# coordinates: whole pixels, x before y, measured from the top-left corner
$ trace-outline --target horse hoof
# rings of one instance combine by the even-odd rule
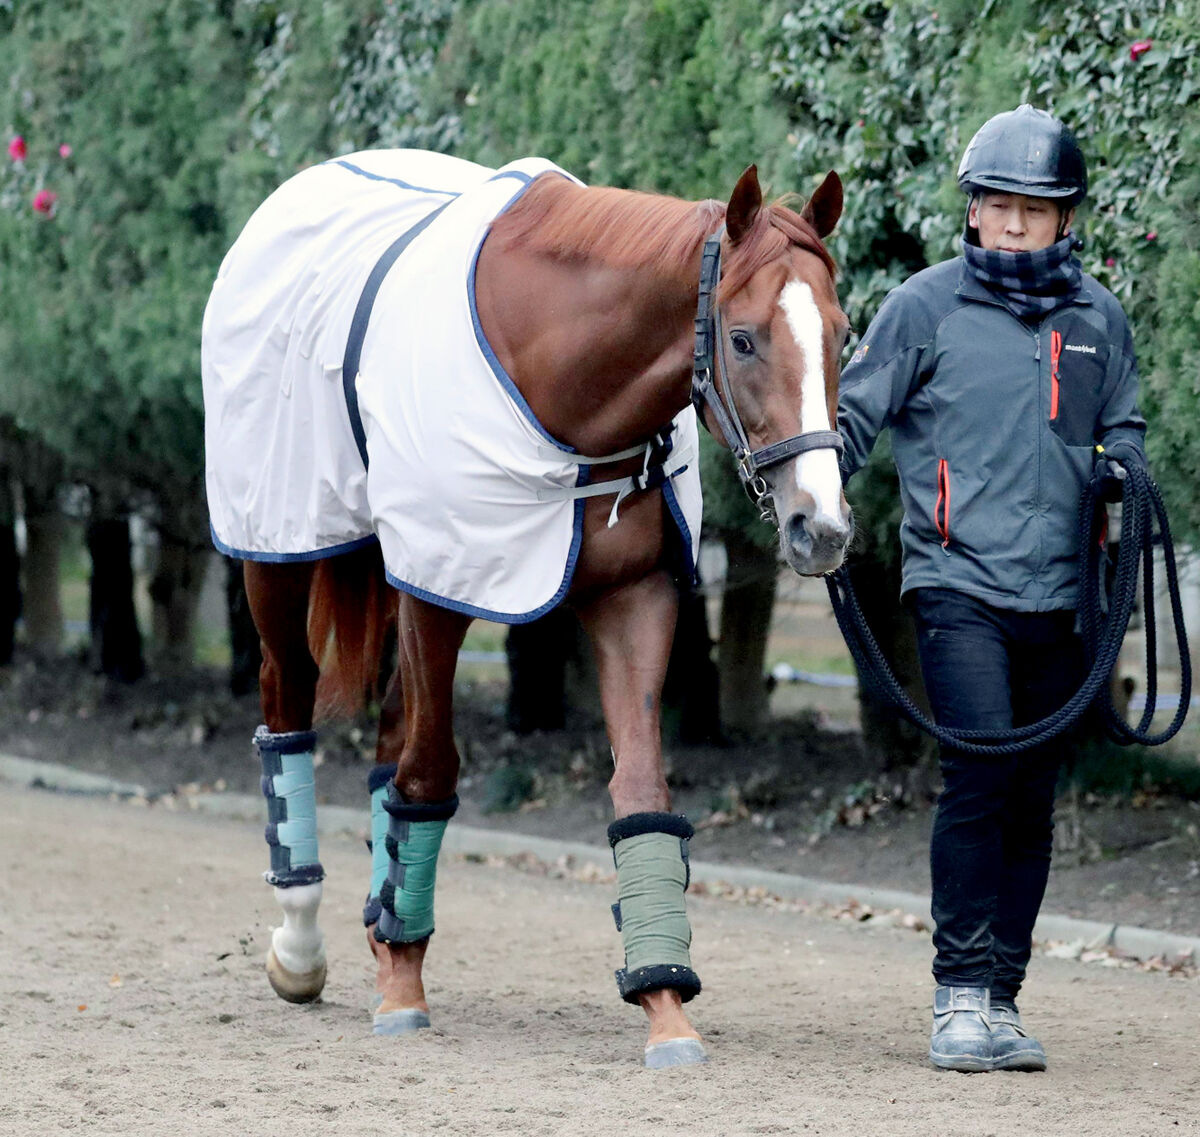
[[[326,979],[326,965],[324,961],[315,969],[302,973],[291,972],[282,966],[277,958],[273,949],[268,952],[266,967],[269,982],[278,996],[291,1003],[302,1004],[313,1002],[321,995]]]
[[[697,1039],[685,1038],[677,1038],[649,1045],[645,1048],[644,1063],[647,1068],[656,1069],[705,1063],[709,1060],[701,1043]]]
[[[373,1034],[378,1035],[398,1035],[411,1033],[431,1026],[429,1014],[416,1008],[406,1008],[389,1012],[376,1012],[373,1017]]]

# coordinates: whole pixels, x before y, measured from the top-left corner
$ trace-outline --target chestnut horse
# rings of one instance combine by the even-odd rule
[[[473,260],[474,323],[514,401],[542,435],[590,470],[576,502],[577,538],[557,596],[576,611],[592,643],[615,768],[609,785],[615,820],[608,833],[618,870],[617,922],[626,946],[619,993],[650,1019],[645,1064],[658,1067],[706,1060],[683,1006],[700,988],[687,953],[687,819],[672,813],[660,743],[660,696],[675,624],[680,559],[664,436],[672,421],[691,423],[693,401],[708,429],[733,451],[745,486],[778,530],[782,558],[799,574],[822,574],[840,565],[853,528],[838,473],[835,422],[839,357],[848,331],[836,294],[834,265],[822,242],[842,213],[842,184],[833,172],[798,213],[784,203],[765,204],[753,165],[740,177],[726,205],[581,185],[559,171],[539,174],[488,225]],[[222,309],[218,295],[239,272],[231,251],[206,314],[204,351],[210,499],[217,547],[244,557],[246,589],[262,644],[260,749],[270,813],[271,881],[285,913],[267,962],[272,985],[283,998],[303,1003],[320,995],[326,962],[316,916],[323,872],[317,858],[311,751],[318,678],[358,695],[377,673],[383,626],[394,618],[400,657],[383,702],[371,796],[375,864],[365,921],[376,974],[376,1033],[399,1033],[429,1024],[421,967],[430,943],[434,875],[442,830],[455,809],[459,762],[452,729],[452,690],[458,652],[476,610],[407,585],[378,523],[378,541],[361,537],[315,548],[240,547],[223,530],[216,503],[232,477],[249,503],[274,475],[261,455],[279,445],[274,427],[220,455],[216,433],[236,426],[231,397],[221,406],[221,346],[247,330],[266,342],[261,306],[242,295]],[[373,517],[386,492],[385,424],[354,424],[361,395],[366,417],[374,413],[366,377],[381,378],[348,351],[342,373],[349,419],[370,475],[344,474],[370,494]],[[384,308],[390,249],[368,281],[354,278],[355,324],[366,345],[397,312]],[[301,398],[292,379],[265,379],[270,401]],[[369,171],[369,153],[336,164],[378,182],[399,180]],[[305,329],[298,319],[285,329],[304,357]],[[296,292],[304,292],[307,268],[287,261]],[[422,501],[434,521],[455,502]]]

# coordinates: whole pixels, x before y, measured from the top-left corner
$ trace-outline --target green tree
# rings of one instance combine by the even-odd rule
[[[120,522],[134,506],[151,512],[164,552],[154,594],[162,605],[190,607],[186,567],[206,547],[198,331],[203,305],[225,245],[216,192],[248,63],[246,48],[227,10],[198,0],[146,0],[115,6],[96,0],[76,0],[68,4],[30,3],[0,11],[0,121],[26,140],[27,158],[5,170],[0,226],[0,309],[1,412],[68,461],[69,476],[91,487],[94,523]],[[189,654],[190,619],[169,622],[180,642],[165,647]],[[54,211],[31,208],[34,189],[55,193]],[[137,631],[125,624],[113,634],[132,640]],[[126,574],[103,571],[101,579],[126,580]]]

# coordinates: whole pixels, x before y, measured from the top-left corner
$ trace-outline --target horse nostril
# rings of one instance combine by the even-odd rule
[[[787,520],[785,528],[785,535],[789,548],[796,554],[803,558],[810,558],[813,547],[813,541],[807,518],[803,514],[793,513]]]

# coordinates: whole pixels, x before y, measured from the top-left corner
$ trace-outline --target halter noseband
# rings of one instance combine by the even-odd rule
[[[760,472],[807,451],[830,448],[842,453],[843,441],[839,433],[833,430],[808,431],[752,451],[729,384],[721,313],[715,295],[721,272],[721,239],[724,231],[724,226],[706,239],[703,246],[697,308],[692,386],[692,402],[702,422],[704,406],[708,406],[736,461],[738,476],[765,521],[774,521],[770,490]],[[720,375],[721,389],[716,386],[715,373]]]

